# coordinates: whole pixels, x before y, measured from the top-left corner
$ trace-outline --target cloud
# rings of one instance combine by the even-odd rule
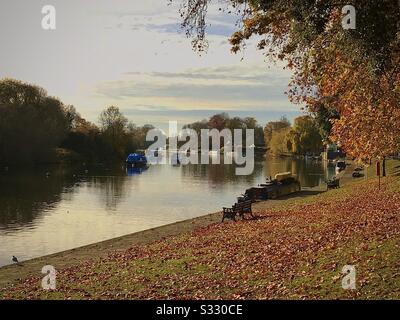
[[[212,101],[219,101],[223,100],[228,101],[234,100],[236,101],[261,100],[266,101],[281,98],[285,88],[281,87],[271,86],[267,84],[258,84],[260,85],[250,84],[246,85],[242,84],[198,84],[194,83],[156,84],[147,82],[125,81],[115,81],[100,84],[96,93],[113,98],[136,97],[151,97],[156,96],[160,98],[189,98],[193,100],[206,99]]]
[[[209,80],[216,80],[236,82],[251,84],[270,85],[280,85],[285,86],[288,82],[288,74],[282,70],[271,72],[266,68],[251,66],[218,66],[220,67],[208,68],[189,69],[184,72],[152,72],[148,73],[134,72],[126,72],[125,75],[130,75],[135,76],[142,75],[146,75],[157,78],[175,79],[190,80],[188,79]]]
[[[220,112],[226,112],[233,116],[253,116],[261,123],[278,119],[283,115],[287,115],[291,119],[301,114],[299,107],[291,104],[285,93],[291,74],[280,66],[268,66],[259,62],[184,69],[180,71],[132,71],[124,72],[118,80],[102,82],[96,86],[94,90],[101,101],[109,101],[109,104],[116,104],[133,121],[140,124],[152,123],[164,129],[169,120],[176,120],[180,124],[188,123],[203,119]]]
[[[192,101],[193,106],[198,101],[207,101],[210,106],[214,103],[230,105],[248,104],[263,105],[267,103],[280,101],[287,103],[287,98],[285,93],[289,79],[288,74],[280,70],[269,71],[261,67],[253,66],[240,67],[236,66],[221,66],[212,68],[189,69],[182,72],[128,72],[124,74],[130,79],[104,82],[96,86],[96,94],[114,99],[145,98],[157,98],[162,99],[173,98],[177,100]]]
[[[111,1],[107,0],[85,0],[88,4],[89,9],[93,14],[105,16],[126,17],[130,17],[145,16],[149,17],[167,13],[173,11],[170,9],[177,10],[178,5],[175,1],[175,4],[167,0],[148,0],[144,1],[126,0],[115,0]],[[80,3],[82,1],[74,0]]]
[[[166,0],[148,0],[136,3],[131,0],[117,0],[118,5],[108,3],[102,0],[99,5],[93,6],[97,9],[92,9],[94,14],[111,18],[109,28],[114,28],[118,29],[125,28],[135,31],[140,30],[153,31],[172,34],[185,33],[182,29],[182,19],[180,15],[180,9],[182,4],[179,0],[171,2]],[[223,11],[219,11],[219,5],[214,4],[210,4],[207,11],[207,16],[206,35],[211,36],[230,37],[236,30],[235,26],[239,20],[239,16],[234,14],[229,14]]]
[[[137,30],[142,29],[152,31],[152,30],[161,32],[174,34],[178,33],[182,33],[186,32],[182,28],[180,22],[172,22],[170,23],[163,23],[165,24],[159,23],[158,24],[152,23],[147,23],[137,24],[131,25],[132,30]],[[208,27],[206,31],[207,36],[219,36],[228,37],[232,35],[236,30],[231,26],[227,26],[223,24],[213,24]]]

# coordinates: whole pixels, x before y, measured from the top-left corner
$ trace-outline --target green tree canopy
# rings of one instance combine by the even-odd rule
[[[315,119],[310,116],[300,116],[295,119],[294,124],[292,130],[288,133],[288,137],[291,143],[292,153],[299,154],[303,155],[309,153],[319,154],[322,150],[323,147],[322,140],[318,127],[317,127]]]
[[[291,125],[288,119],[284,116],[278,121],[272,121],[268,122],[264,128],[264,137],[265,145],[270,148],[270,144],[274,133],[286,128],[290,128]]]

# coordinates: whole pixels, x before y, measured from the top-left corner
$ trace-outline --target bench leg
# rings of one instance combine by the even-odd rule
[[[232,213],[224,213],[223,216],[221,223],[223,223],[225,219],[225,218],[230,219],[236,222],[236,214],[234,213],[230,214]]]

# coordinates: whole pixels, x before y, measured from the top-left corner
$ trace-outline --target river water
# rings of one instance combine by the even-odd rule
[[[218,211],[224,206],[231,206],[239,195],[247,188],[265,182],[265,177],[273,176],[277,173],[290,171],[297,176],[303,186],[311,187],[320,184],[329,176],[333,174],[332,169],[325,167],[323,162],[301,160],[287,158],[283,159],[260,159],[255,161],[253,174],[248,176],[236,176],[235,165],[191,165],[185,166],[153,165],[143,172],[128,171],[121,165],[108,168],[100,166],[90,167],[83,165],[76,167],[38,167],[34,169],[0,171],[0,266],[11,264],[11,257],[15,254],[21,261],[93,243]]]

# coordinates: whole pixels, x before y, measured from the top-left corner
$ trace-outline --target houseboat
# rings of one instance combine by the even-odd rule
[[[127,166],[131,168],[140,168],[147,167],[147,159],[145,155],[137,153],[132,153],[127,157],[126,162]]]
[[[264,184],[260,184],[258,187],[254,187],[246,190],[244,197],[240,200],[250,199],[254,201],[259,200],[275,199],[295,193],[301,191],[301,187],[300,183],[297,179],[292,176],[291,172],[285,172],[276,174],[274,179],[270,179]]]

